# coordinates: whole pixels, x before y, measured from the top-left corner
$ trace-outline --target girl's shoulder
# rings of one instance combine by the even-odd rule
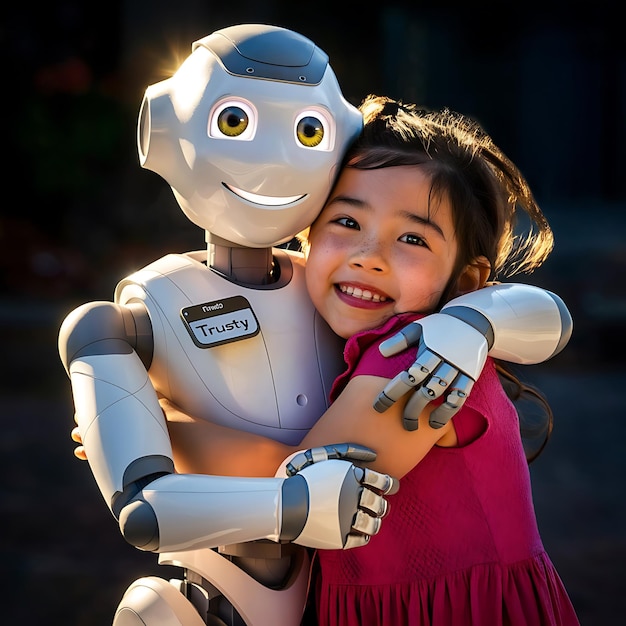
[[[354,335],[347,340],[344,350],[344,360],[346,364],[346,370],[336,379],[331,392],[331,400],[335,399],[351,378],[358,375],[371,375],[392,378],[400,372],[407,369],[414,363],[417,353],[418,346],[413,346],[393,356],[385,357],[381,354],[378,348],[381,343],[401,330],[411,322],[420,319],[423,315],[409,313],[394,315],[381,326],[374,329],[363,331]]]

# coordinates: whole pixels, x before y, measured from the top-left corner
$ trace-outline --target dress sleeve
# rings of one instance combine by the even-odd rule
[[[391,318],[380,328],[364,331],[349,338],[344,349],[344,358],[347,368],[334,382],[330,395],[330,398],[333,402],[351,378],[358,375],[368,375],[379,376],[390,379],[407,368],[416,360],[417,345],[391,357],[385,357],[381,355],[378,348],[382,341],[392,336],[412,321],[423,317],[415,314],[401,314]]]
[[[417,354],[417,347],[411,347],[397,354],[387,357],[383,356],[379,350],[379,345],[387,337],[382,337],[371,345],[367,347],[356,364],[353,371],[352,377],[360,375],[369,375],[378,376],[391,379],[404,370],[408,369],[415,361]]]

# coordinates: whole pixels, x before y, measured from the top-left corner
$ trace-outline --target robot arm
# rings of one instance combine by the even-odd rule
[[[70,378],[75,408],[75,417],[89,463],[101,493],[114,516],[118,518],[122,508],[144,484],[157,477],[174,471],[168,432],[156,394],[148,379],[147,371],[152,357],[151,327],[145,308],[141,304],[122,306],[108,302],[94,302],[83,305],[68,315],[62,325],[59,337],[59,350],[62,361]]]
[[[157,479],[146,487],[121,511],[120,526],[127,541],[140,549],[157,552],[178,551],[265,539],[277,542],[290,541],[307,547],[337,549],[363,546],[379,530],[381,521],[387,510],[387,503],[381,494],[389,493],[396,482],[387,476],[357,467],[347,460],[332,460],[316,463],[288,478],[249,478],[171,474]]]
[[[147,373],[152,351],[149,316],[142,304],[124,306],[107,302],[84,304],[68,316],[62,326],[59,341],[60,355],[71,380],[78,426],[86,455],[99,488],[127,541],[140,549],[158,552],[208,547],[260,539],[288,541],[311,547],[346,548],[364,544],[380,528],[380,518],[387,512],[384,494],[390,491],[394,483],[388,476],[357,467],[348,460],[338,458],[306,467],[293,477],[247,478],[175,474],[166,422]]]
[[[482,370],[488,354],[495,358],[519,364],[536,364],[547,360],[559,353],[568,342],[572,331],[572,319],[567,307],[557,295],[534,286],[519,284],[495,284],[456,298],[444,306],[441,311],[410,324],[380,346],[381,353],[387,357],[411,346],[418,346],[417,356],[413,365],[391,380],[376,400],[374,407],[381,413],[409,391],[415,391],[404,410],[404,425],[407,430],[416,430],[419,414],[429,402],[443,395],[445,401],[430,414],[430,425],[434,428],[442,427],[461,408]]]

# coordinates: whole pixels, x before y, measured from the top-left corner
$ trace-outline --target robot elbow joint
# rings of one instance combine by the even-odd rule
[[[154,511],[151,505],[142,499],[137,499],[132,501],[122,509],[119,519],[119,524],[121,532],[125,540],[130,544],[144,551],[156,551],[159,546],[159,535],[158,522]]]

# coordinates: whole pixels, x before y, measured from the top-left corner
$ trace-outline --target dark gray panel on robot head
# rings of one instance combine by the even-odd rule
[[[249,24],[230,27],[216,32],[194,43],[193,49],[202,46],[213,52],[228,72],[235,75],[313,85],[321,81],[328,64],[328,56],[311,41],[298,33],[277,27]]]

